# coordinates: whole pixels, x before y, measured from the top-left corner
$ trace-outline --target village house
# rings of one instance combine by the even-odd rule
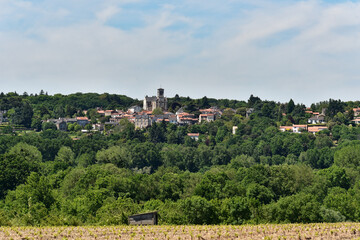
[[[360,115],[360,108],[353,108],[354,116],[356,117]]]
[[[306,125],[293,125],[293,127],[292,131],[295,133],[300,133],[304,131],[307,131],[308,126]]]
[[[291,131],[292,133],[293,129],[293,126],[280,126],[279,129],[281,132]]]
[[[117,113],[117,111],[113,110],[105,110],[104,113],[105,116],[110,116],[114,113]]]
[[[86,117],[77,117],[76,120],[77,124],[78,124],[83,127],[88,124],[90,123],[88,118]]]
[[[317,112],[313,112],[312,110],[308,110],[304,112],[307,113],[314,115],[318,115],[321,113]]]
[[[126,118],[129,122],[134,123],[135,123],[135,116],[131,116]]]
[[[93,130],[99,131],[103,131],[104,129],[104,124],[98,123],[92,125]]]
[[[49,119],[45,122],[51,122],[55,124],[58,130],[63,131],[67,131],[67,123],[66,118],[61,118],[57,119]]]
[[[77,121],[77,119],[75,118],[63,118],[64,121],[68,124],[76,123]]]
[[[102,116],[105,116],[105,111],[99,108],[98,107],[97,112],[98,114]]]
[[[214,114],[215,116],[215,118],[221,117],[222,113],[220,109],[218,107],[214,106],[212,107],[211,107],[207,109],[199,109],[200,113],[203,114]],[[232,109],[234,112],[235,113],[236,111]]]
[[[180,125],[187,124],[193,124],[197,122],[198,122],[198,118],[195,117],[194,114],[191,114],[185,112],[177,114],[177,120],[178,124],[182,124]]]
[[[57,120],[55,124],[58,130],[63,131],[67,131],[67,123],[63,120]]]
[[[351,121],[354,122],[356,124],[360,124],[360,117],[357,117]]]
[[[308,127],[308,131],[309,133],[313,133],[314,135],[319,132],[325,130],[329,128],[325,126],[311,126],[313,127]]]
[[[199,139],[199,135],[201,134],[197,133],[188,133],[187,136],[188,136],[192,139],[196,141],[200,140]]]
[[[312,117],[308,119],[308,123],[311,124],[320,124],[325,123],[325,116],[321,114],[317,115],[315,115]]]
[[[115,123],[119,123],[121,120],[121,119],[125,118],[121,116],[118,117],[111,117],[109,120],[109,122]]]
[[[279,129],[282,132],[287,132],[300,133],[306,131],[314,134],[318,132],[329,128],[325,127],[327,126],[313,126],[311,127],[307,125],[295,125],[295,124],[292,126],[280,126]]]
[[[140,106],[136,105],[132,106],[128,109],[129,114],[130,113],[132,113],[132,114],[141,112],[142,108]]]
[[[308,126],[306,125],[297,125],[293,124],[293,126],[280,126],[279,129],[280,131],[285,132],[287,131],[295,133],[300,133],[307,130],[308,128]]]
[[[111,118],[113,118],[122,117],[125,113],[124,112],[120,110],[117,110],[112,113],[111,114]]]
[[[152,121],[149,115],[136,115],[135,118],[135,128],[145,128],[152,125]]]
[[[209,113],[207,114],[200,114],[199,117],[199,123],[206,121],[204,122],[210,122],[215,121],[215,114]]]

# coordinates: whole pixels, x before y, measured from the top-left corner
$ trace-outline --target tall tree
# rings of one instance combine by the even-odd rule
[[[289,102],[287,105],[287,113],[292,113],[295,107],[295,106],[294,102],[291,98]]]

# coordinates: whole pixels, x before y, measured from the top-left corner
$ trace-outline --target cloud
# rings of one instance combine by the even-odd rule
[[[262,1],[228,0],[224,1],[202,0],[170,1],[165,4],[161,1],[102,1],[98,0],[60,1],[40,1],[0,0],[0,82],[5,83],[4,91],[16,91],[38,92],[41,88],[52,93],[60,92],[67,93],[79,91],[104,92],[114,92],[140,98],[144,95],[153,93],[158,86],[163,85],[169,97],[178,94],[186,96],[246,99],[252,94],[271,100],[287,101],[291,98],[299,102],[309,103],[330,98],[356,99],[360,87],[358,66],[360,51],[359,33],[360,27],[359,13],[360,3],[352,2],[325,3],[321,1]]]
[[[112,17],[120,12],[120,9],[118,7],[114,6],[110,6],[104,9],[99,12],[96,13],[96,16],[99,21],[103,23],[104,23]]]

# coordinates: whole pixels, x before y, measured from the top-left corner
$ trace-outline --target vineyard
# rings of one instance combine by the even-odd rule
[[[160,240],[164,239],[187,239],[191,240],[214,239],[272,239],[276,240],[289,239],[303,240],[328,239],[360,239],[360,224],[354,223],[338,223],[334,224],[293,224],[275,225],[271,224],[267,225],[250,225],[234,226],[230,225],[216,226],[212,225],[202,226],[197,225],[189,226],[119,226],[97,227],[4,227],[0,228],[0,239],[11,239],[15,240],[20,239],[58,239],[65,240],[88,239],[156,239]]]

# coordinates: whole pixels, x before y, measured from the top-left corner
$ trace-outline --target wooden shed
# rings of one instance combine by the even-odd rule
[[[157,225],[158,223],[158,218],[156,210],[155,212],[151,212],[147,213],[133,215],[128,218],[129,221],[129,225]]]

